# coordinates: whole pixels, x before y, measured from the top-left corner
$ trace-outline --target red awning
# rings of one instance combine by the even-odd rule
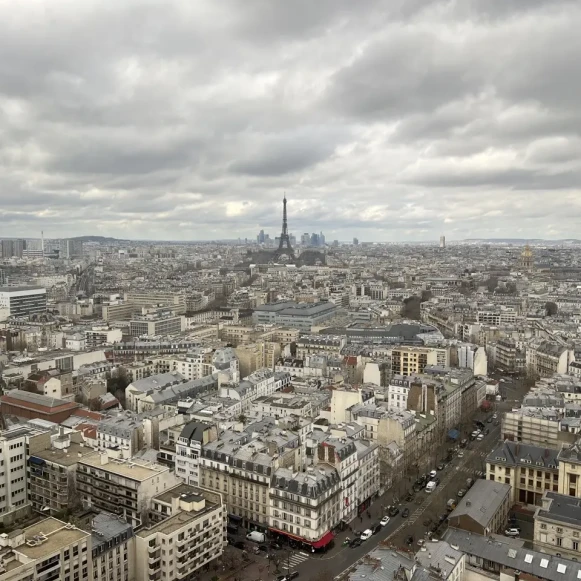
[[[318,540],[314,542],[311,543],[311,545],[314,549],[318,549],[324,547],[330,543],[333,539],[334,537],[333,532],[329,531]]]
[[[287,537],[304,543],[309,543],[304,538],[296,535],[294,535],[286,531],[281,530],[274,528],[269,528],[270,531]]]

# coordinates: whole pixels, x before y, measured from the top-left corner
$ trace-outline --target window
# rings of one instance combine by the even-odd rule
[[[579,551],[579,543],[578,541],[574,541],[573,540],[572,545],[573,550],[578,551]]]

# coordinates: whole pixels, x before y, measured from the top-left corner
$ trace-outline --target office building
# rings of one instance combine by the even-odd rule
[[[171,310],[178,315],[185,314],[186,310],[186,295],[182,293],[167,291],[159,291],[136,290],[125,293],[124,298],[125,303],[129,303],[139,308],[146,307],[164,307]]]
[[[163,581],[193,579],[198,571],[222,555],[226,542],[226,528],[227,512],[220,493],[193,487],[184,483],[152,496],[150,516],[153,524],[136,533],[135,541],[136,559],[135,577],[136,581],[159,580]]]
[[[162,310],[151,313],[148,313],[136,316],[130,321],[130,335],[134,337],[150,337],[174,335],[180,334],[184,327],[184,317],[180,315],[176,315],[171,311]]]
[[[82,257],[83,253],[83,244],[82,240],[74,239],[61,239],[59,245],[59,258],[69,259],[73,259]]]
[[[439,241],[440,248],[445,249],[446,247],[446,239],[444,235],[441,235],[440,238],[440,243]]]
[[[328,302],[323,302],[310,304],[289,301],[271,304],[263,305],[256,308],[253,313],[253,320],[255,324],[275,324],[295,328],[306,331],[310,331],[313,326],[319,325],[323,322],[331,318],[336,314],[337,308],[335,304]]]
[[[47,308],[47,297],[45,288],[33,287],[0,287],[0,320],[4,320],[10,317],[26,317],[45,313]]]

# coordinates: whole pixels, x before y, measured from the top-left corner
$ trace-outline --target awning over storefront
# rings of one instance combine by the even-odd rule
[[[294,535],[286,531],[281,530],[274,528],[269,528],[269,531],[278,534],[285,536],[293,540],[300,541],[298,542],[309,543],[304,538],[296,535]]]
[[[333,533],[330,531],[318,540],[314,542],[311,543],[311,546],[315,549],[323,548],[327,545],[332,541],[334,537]]]

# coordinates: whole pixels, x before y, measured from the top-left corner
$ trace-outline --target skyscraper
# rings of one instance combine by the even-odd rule
[[[440,248],[446,248],[446,240],[444,235],[441,235],[440,238]]]

